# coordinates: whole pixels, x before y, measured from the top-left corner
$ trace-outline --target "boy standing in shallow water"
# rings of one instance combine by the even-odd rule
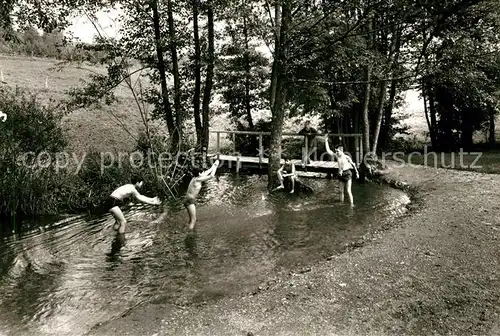
[[[355,164],[350,157],[345,154],[343,150],[342,146],[336,146],[335,153],[330,149],[328,139],[328,134],[325,137],[325,145],[327,153],[333,157],[337,158],[338,166],[338,179],[340,182],[340,201],[344,203],[344,190],[348,191],[347,192],[350,204],[353,205],[353,197],[351,189],[352,185],[352,176],[351,169],[354,169],[356,173],[356,178],[359,178],[359,173]]]
[[[126,220],[120,207],[126,204],[126,200],[132,196],[133,196],[138,200],[144,203],[152,205],[157,205],[162,204],[158,197],[150,198],[140,194],[137,189],[142,187],[143,181],[136,178],[132,178],[131,184],[127,184],[120,187],[113,191],[109,197],[106,204],[107,208],[114,218],[116,222],[113,228],[119,232],[117,233],[124,233],[125,228],[126,224]]]
[[[199,169],[194,169],[191,171],[192,177],[185,196],[184,205],[186,207],[189,217],[189,229],[193,231],[196,221],[196,199],[202,187],[202,183],[207,181],[213,178],[219,165],[219,160],[216,160],[212,167],[204,172]]]

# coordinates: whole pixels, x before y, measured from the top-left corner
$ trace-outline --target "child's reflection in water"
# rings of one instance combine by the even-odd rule
[[[111,261],[117,261],[121,255],[120,252],[121,248],[124,246],[126,241],[124,233],[117,233],[111,245],[111,250],[109,254],[108,252],[108,260]]]
[[[189,260],[188,264],[191,264],[197,257],[197,250],[196,237],[196,233],[194,232],[190,232],[186,237],[184,242],[189,256]]]

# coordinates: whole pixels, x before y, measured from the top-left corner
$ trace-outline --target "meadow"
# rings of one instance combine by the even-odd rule
[[[118,89],[116,93],[120,101],[110,106],[106,106],[102,109],[92,108],[79,109],[71,112],[63,118],[63,126],[67,136],[70,151],[81,152],[92,150],[102,151],[109,150],[123,151],[131,149],[136,144],[134,140],[120,124],[119,119],[132,134],[138,134],[142,127],[141,117],[134,105],[134,101],[128,91]],[[37,95],[43,103],[65,98],[65,91],[73,87],[84,85],[82,81],[88,78],[92,71],[103,73],[102,69],[86,66],[65,66],[61,69],[57,69],[58,61],[49,59],[5,56],[0,56],[0,69],[3,75],[3,84],[13,87],[17,86]]]

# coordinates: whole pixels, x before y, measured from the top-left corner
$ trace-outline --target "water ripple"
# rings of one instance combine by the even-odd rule
[[[353,189],[356,205],[354,209],[338,202],[338,185],[335,181],[321,180],[303,180],[316,191],[311,195],[291,195],[283,192],[269,193],[266,188],[267,177],[225,175],[208,182],[201,192],[197,214],[198,220],[196,233],[188,234],[186,230],[187,215],[180,203],[162,212],[152,207],[134,206],[126,214],[128,223],[125,236],[115,235],[112,229],[114,221],[109,214],[93,218],[78,216],[63,219],[28,232],[3,238],[0,242],[0,334],[4,331],[13,334],[42,335],[82,335],[94,325],[118,315],[130,307],[142,301],[168,302],[182,304],[214,300],[223,296],[252,290],[259,282],[269,278],[277,271],[313,262],[342,248],[345,243],[374,230],[404,214],[409,200],[408,196],[400,191],[377,185],[354,185]]]

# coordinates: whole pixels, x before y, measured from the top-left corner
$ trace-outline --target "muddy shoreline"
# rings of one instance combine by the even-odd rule
[[[389,164],[380,180],[403,189],[410,194],[412,201],[409,214],[386,228],[347,247],[345,252],[331,257],[301,270],[294,270],[261,284],[255,292],[225,298],[212,303],[181,307],[158,302],[139,305],[118,318],[92,328],[88,335],[325,335],[499,335],[500,328],[500,176],[415,166],[397,167]]]

